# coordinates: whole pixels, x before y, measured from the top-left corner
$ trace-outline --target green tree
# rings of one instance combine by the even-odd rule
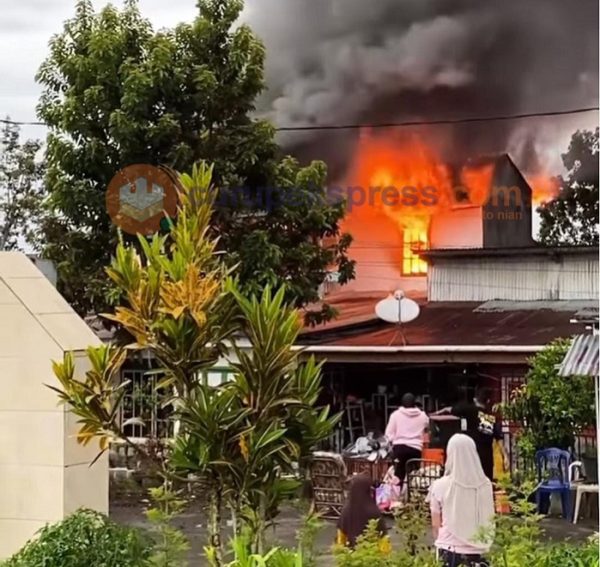
[[[530,457],[539,449],[550,447],[569,448],[573,446],[575,435],[595,422],[595,397],[593,380],[586,376],[559,377],[558,369],[566,354],[570,344],[569,340],[559,339],[546,347],[531,360],[531,368],[525,378],[524,384],[512,393],[509,401],[502,405],[503,414],[509,419],[524,425],[518,440],[520,448]]]
[[[597,127],[595,131],[578,131],[573,135],[567,152],[561,156],[567,172],[566,177],[559,177],[560,191],[556,197],[538,209],[541,216],[540,239],[546,245],[567,245],[598,244],[599,240],[598,226],[599,220],[599,131]]]
[[[110,6],[95,14],[90,0],[79,0],[75,17],[66,23],[62,32],[51,40],[49,56],[36,76],[44,88],[38,107],[38,116],[49,125],[47,181],[51,213],[43,225],[44,254],[57,263],[60,290],[80,313],[104,310],[112,295],[104,272],[117,238],[105,209],[104,192],[117,169],[138,162],[187,170],[201,158],[214,163],[214,181],[224,194],[212,223],[229,266],[239,264],[240,284],[245,291],[261,291],[268,283],[275,288],[287,283],[287,298],[299,308],[318,300],[317,290],[328,269],[338,270],[342,284],[353,276],[353,264],[345,255],[351,239],[339,234],[339,223],[344,213],[343,203],[327,203],[324,190],[325,166],[319,161],[302,168],[294,160],[281,157],[271,124],[251,117],[256,99],[263,89],[264,46],[245,25],[235,26],[244,3],[240,0],[198,0],[199,14],[195,21],[156,33],[140,13],[134,0],[128,0],[122,12]],[[254,195],[262,187],[278,188],[273,197],[278,206],[237,207],[226,198],[238,186]],[[281,202],[282,189],[297,188],[297,203]],[[325,304],[307,318],[330,318],[332,311]]]
[[[32,232],[39,221],[42,207],[43,189],[43,175],[44,165],[38,154],[41,148],[41,143],[36,140],[19,141],[20,130],[17,125],[6,123],[0,133],[0,250],[11,250],[19,247],[19,243],[24,244],[31,244],[34,240]]]

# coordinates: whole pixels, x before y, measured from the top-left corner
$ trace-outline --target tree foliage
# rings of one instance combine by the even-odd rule
[[[286,298],[301,307],[317,300],[317,289],[329,269],[338,269],[342,283],[353,275],[353,264],[346,258],[349,236],[339,238],[339,222],[344,213],[343,204],[328,204],[324,191],[325,167],[320,161],[303,168],[292,158],[282,159],[270,124],[251,117],[256,98],[263,89],[264,47],[246,25],[235,25],[243,5],[242,0],[199,0],[199,15],[193,22],[156,32],[140,13],[134,0],[128,0],[122,12],[110,6],[95,14],[90,0],[79,0],[75,16],[51,42],[49,55],[36,77],[44,88],[38,108],[39,117],[49,125],[47,182],[52,213],[43,225],[45,255],[57,263],[60,289],[80,313],[103,310],[111,296],[104,272],[117,238],[105,209],[104,193],[113,175],[127,164],[146,163],[187,170],[201,158],[214,163],[214,181],[223,190],[242,187],[251,194],[264,187],[280,189],[294,187],[301,196],[311,195],[296,206],[287,200],[276,207],[220,207],[212,221],[228,266],[239,264],[240,285],[247,291],[261,291],[267,284],[276,287],[287,284]],[[315,317],[332,315],[325,305]],[[322,246],[327,237],[336,244]]]
[[[523,425],[523,429],[519,436],[519,446],[527,455],[532,456],[536,450],[550,447],[569,448],[573,447],[575,435],[581,432],[584,428],[593,424],[595,420],[595,400],[593,379],[586,376],[577,376],[563,377],[559,376],[558,369],[567,353],[570,344],[569,340],[560,339],[552,343],[534,357],[531,362],[531,368],[525,378],[525,383],[512,393],[510,399],[502,408],[504,415],[509,419]]]
[[[538,209],[541,216],[540,238],[543,243],[549,245],[597,245],[599,241],[599,160],[600,152],[598,127],[595,131],[578,131],[573,135],[567,152],[561,156],[567,172],[566,177],[559,177],[560,191],[555,198]]]
[[[44,165],[38,154],[41,148],[41,143],[36,140],[28,140],[23,143],[19,142],[20,130],[17,125],[6,123],[0,132],[0,251],[18,248],[24,244],[32,244],[35,239],[32,234],[40,218],[43,194],[43,177]]]

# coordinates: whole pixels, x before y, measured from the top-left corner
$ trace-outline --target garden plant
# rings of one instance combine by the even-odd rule
[[[91,368],[82,382],[74,378],[74,365],[71,355],[54,365],[60,399],[69,404],[81,424],[77,439],[85,445],[97,439],[101,453],[116,439],[126,443],[140,454],[143,464],[162,477],[168,490],[181,482],[208,495],[210,540],[206,552],[216,565],[224,565],[224,551],[221,536],[224,512],[232,515],[236,533],[244,526],[250,528],[252,552],[265,553],[264,533],[278,512],[280,502],[297,491],[301,482],[294,477],[295,464],[302,461],[316,444],[329,435],[336,421],[327,408],[315,409],[320,390],[321,367],[311,357],[301,362],[293,347],[303,322],[295,309],[284,302],[285,291],[266,288],[260,297],[245,297],[238,287],[231,271],[217,258],[217,239],[209,236],[215,190],[211,185],[212,167],[200,162],[190,175],[179,176],[179,206],[176,219],[171,219],[169,232],[149,238],[139,237],[138,247],[120,241],[108,274],[120,293],[120,305],[108,316],[133,337],[129,349],[149,349],[158,361],[163,378],[157,385],[174,411],[175,437],[160,453],[164,458],[156,460],[144,446],[133,442],[124,432],[118,417],[126,386],[119,380],[119,370],[125,359],[125,349],[106,345],[88,350]],[[230,349],[237,354],[233,379],[218,387],[210,386],[199,376]],[[235,336],[243,336],[250,346],[244,350],[236,344]]]

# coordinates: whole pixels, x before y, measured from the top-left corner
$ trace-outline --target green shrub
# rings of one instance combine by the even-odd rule
[[[555,545],[548,548],[538,562],[537,560],[536,566],[543,567],[598,567],[600,564],[598,542],[597,538],[591,538],[586,544],[575,544],[567,542]]]
[[[37,538],[30,541],[15,555],[1,566],[3,567],[143,567],[150,550],[144,537],[136,530],[118,525],[99,513],[82,508],[61,522],[43,527]]]
[[[570,340],[558,339],[548,345],[530,361],[531,367],[526,376],[524,384],[511,393],[510,400],[499,406],[505,418],[526,425],[519,434],[518,445],[524,456],[531,458],[537,450],[549,447],[557,447],[567,449],[573,446],[575,436],[588,426],[595,424],[595,404],[594,381],[586,376],[571,376],[567,380],[559,375],[558,369],[570,346]]]
[[[512,515],[498,515],[496,519],[494,545],[489,555],[493,567],[599,567],[598,550],[598,538],[592,538],[586,542],[572,542],[550,543],[543,540],[543,528],[540,522],[543,517],[535,513],[536,505],[528,501],[535,488],[535,483],[525,482],[518,488],[507,484],[503,487],[510,496]]]
[[[233,561],[226,563],[225,567],[307,567],[302,558],[302,552],[277,547],[273,547],[264,554],[251,553],[251,537],[247,529],[245,532],[233,538],[230,543],[230,547],[233,555]],[[218,565],[213,549],[206,548],[206,556],[210,565],[214,567]]]
[[[335,563],[336,567],[436,567],[440,564],[436,561],[434,551],[423,542],[413,540],[413,530],[403,540],[401,548],[394,550],[379,534],[377,521],[373,521],[358,539],[354,549],[338,545],[334,549]],[[404,520],[399,520],[399,525],[408,526],[408,517],[414,517],[419,523],[421,518],[421,511],[414,507],[410,507],[406,514]],[[425,534],[421,533],[421,539]]]
[[[189,541],[182,531],[173,526],[173,522],[182,512],[186,505],[179,492],[175,492],[165,485],[157,488],[150,489],[150,497],[154,507],[146,511],[146,516],[152,527],[150,533],[153,545],[152,551],[146,563],[147,567],[185,567],[189,564],[187,559],[190,548]]]

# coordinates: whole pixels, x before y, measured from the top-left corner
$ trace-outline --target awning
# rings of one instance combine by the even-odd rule
[[[560,367],[559,374],[562,376],[573,376],[577,375],[586,376],[597,376],[599,372],[599,335],[587,335],[579,335],[575,337]]]

